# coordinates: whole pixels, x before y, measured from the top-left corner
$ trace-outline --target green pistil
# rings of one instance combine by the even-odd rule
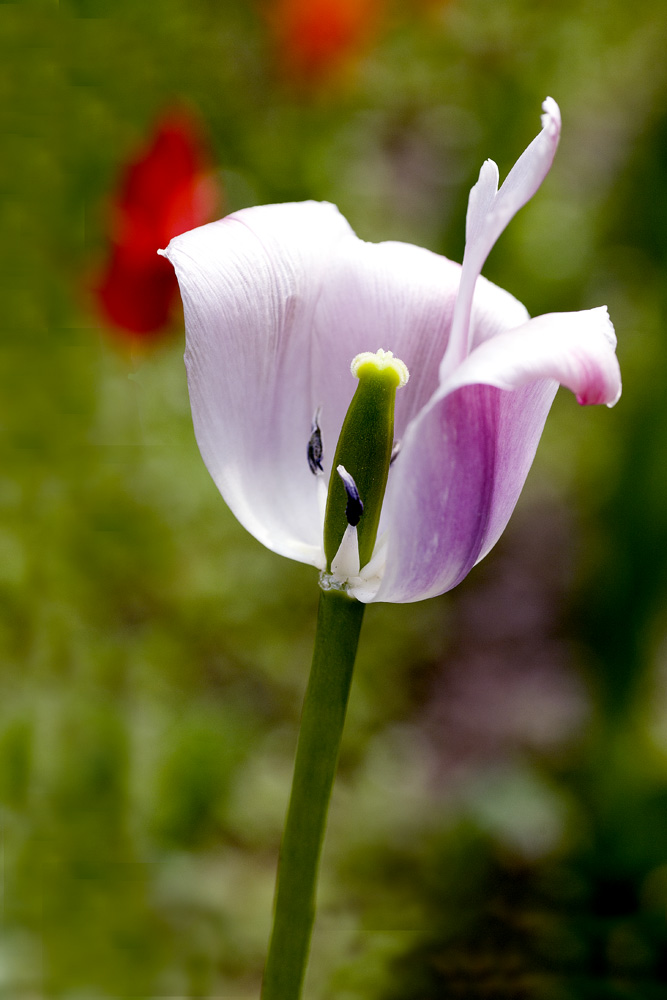
[[[372,555],[378,531],[381,509],[388,478],[394,435],[394,410],[396,389],[407,382],[408,374],[406,366],[387,351],[359,355],[352,363],[353,373],[360,381],[346,415],[337,444],[329,487],[324,526],[324,548],[329,572],[348,524],[346,516],[347,495],[342,480],[335,470],[342,464],[355,482],[365,509],[357,529],[361,568],[368,563]]]

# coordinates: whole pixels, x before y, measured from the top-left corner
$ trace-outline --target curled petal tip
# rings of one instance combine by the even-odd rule
[[[583,365],[584,369],[590,369],[583,391],[576,393],[577,402],[581,405],[595,405],[604,404],[611,409],[618,402],[622,393],[622,387],[620,371],[615,352],[617,341],[615,330],[606,306],[602,306],[589,310],[589,314],[597,323],[597,329],[608,347],[600,356],[603,362],[596,365]]]
[[[615,348],[617,344],[617,340],[614,327],[608,312],[608,307],[605,305],[599,307],[591,312],[598,312],[601,320],[601,328],[603,333],[611,346]]]
[[[499,171],[496,163],[491,159],[486,159],[482,165],[477,182],[470,191],[468,208],[466,220],[466,243],[473,243],[480,235],[498,192]]]
[[[541,117],[541,122],[542,126],[551,136],[555,137],[560,133],[561,125],[561,116],[559,107],[556,101],[552,97],[547,97],[542,104],[543,113]]]
[[[592,403],[603,403],[609,408],[614,407],[622,395],[622,386],[619,366],[614,354],[614,367],[613,372],[614,376],[606,388],[597,399],[577,399],[581,403],[585,404]],[[605,305],[590,311],[599,315],[601,332],[614,352],[617,345],[617,339],[614,326],[609,315],[607,306]]]
[[[608,408],[613,408],[620,399],[622,391],[620,383],[612,399],[607,399],[607,387],[601,383],[596,384],[592,383],[584,393],[576,394],[576,398],[579,405],[584,406],[605,404]]]
[[[490,188],[494,186],[495,190],[494,193],[497,193],[499,177],[499,170],[496,163],[493,159],[489,158],[484,161],[480,170],[479,180],[481,181]]]

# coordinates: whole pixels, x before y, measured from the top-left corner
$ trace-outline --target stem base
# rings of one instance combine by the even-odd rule
[[[321,591],[315,645],[310,677],[303,707],[292,788],[279,860],[273,927],[261,994],[262,1000],[298,1000],[301,994],[315,912],[316,883],[328,809],[337,763],[352,676],[365,605],[350,598],[339,590]]]

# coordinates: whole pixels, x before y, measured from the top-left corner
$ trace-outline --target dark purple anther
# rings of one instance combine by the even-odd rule
[[[337,471],[343,483],[347,495],[346,516],[349,525],[354,527],[358,524],[363,513],[364,507],[362,502],[355,482],[353,478],[342,465],[337,465]]]
[[[313,418],[311,429],[311,436],[308,443],[307,454],[308,462],[310,470],[315,476],[323,474],[323,468],[321,462],[323,453],[323,449],[321,433],[318,421],[320,411],[319,407]]]

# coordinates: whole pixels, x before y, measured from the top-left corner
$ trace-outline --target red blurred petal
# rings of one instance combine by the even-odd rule
[[[136,334],[156,333],[167,326],[177,288],[172,269],[157,253],[173,237],[212,220],[218,199],[216,186],[208,172],[208,154],[196,123],[184,112],[170,112],[159,121],[146,149],[126,166],[112,206],[110,252],[106,269],[96,288],[98,301],[108,320],[121,331]]]
[[[276,0],[271,19],[286,70],[291,76],[314,80],[325,77],[341,67],[350,57],[354,56],[373,35],[383,0]]]
[[[167,326],[173,304],[177,296],[178,289],[173,270],[166,260],[155,254],[155,260],[147,257],[140,259],[117,248],[112,253],[102,282],[98,289],[98,299],[109,321],[121,331],[142,336],[158,333]]]

